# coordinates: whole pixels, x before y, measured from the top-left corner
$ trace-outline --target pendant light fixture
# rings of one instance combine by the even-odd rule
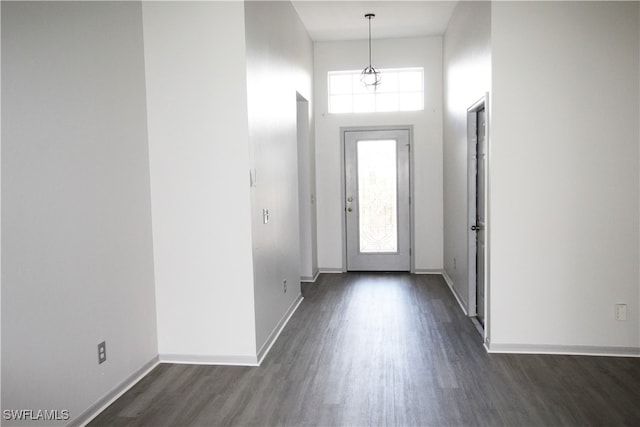
[[[361,81],[365,87],[370,88],[376,90],[381,81],[381,76],[379,71],[374,68],[371,64],[371,19],[375,17],[375,14],[371,13],[368,13],[363,16],[368,19],[369,23],[369,61],[369,65],[362,71],[361,76]]]

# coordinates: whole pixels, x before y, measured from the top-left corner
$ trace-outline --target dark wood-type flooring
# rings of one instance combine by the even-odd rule
[[[321,276],[315,284],[303,286],[304,300],[260,367],[240,367],[161,364],[96,418],[89,426],[506,426],[548,426],[619,425],[640,426],[640,359],[598,357],[537,355],[490,355],[485,352],[479,335],[469,319],[464,316],[442,278],[436,275],[348,273]]]

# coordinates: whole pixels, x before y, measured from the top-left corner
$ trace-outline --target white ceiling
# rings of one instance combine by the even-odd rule
[[[364,16],[367,12],[376,14],[371,23],[373,39],[443,35],[457,2],[452,0],[448,1],[352,1],[330,0],[321,1],[305,0],[298,0],[291,2],[314,41],[356,40],[368,38],[368,23]]]

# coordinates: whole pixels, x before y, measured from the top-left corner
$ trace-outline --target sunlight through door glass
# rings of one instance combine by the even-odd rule
[[[362,140],[357,142],[358,207],[359,221],[359,245],[361,253],[395,253],[398,249],[397,216],[397,181],[396,140]]]

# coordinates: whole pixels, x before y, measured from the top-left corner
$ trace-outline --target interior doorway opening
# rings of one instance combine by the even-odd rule
[[[297,118],[297,134],[298,174],[298,192],[300,239],[300,281],[305,282],[314,282],[318,274],[316,225],[317,221],[315,186],[315,162],[313,138],[311,137],[309,104],[308,100],[296,92]]]
[[[468,311],[485,340],[487,336],[488,288],[487,260],[488,256],[488,205],[487,201],[488,189],[488,114],[487,95],[469,107],[467,114],[468,170],[468,192],[469,196],[468,205],[469,288]]]

